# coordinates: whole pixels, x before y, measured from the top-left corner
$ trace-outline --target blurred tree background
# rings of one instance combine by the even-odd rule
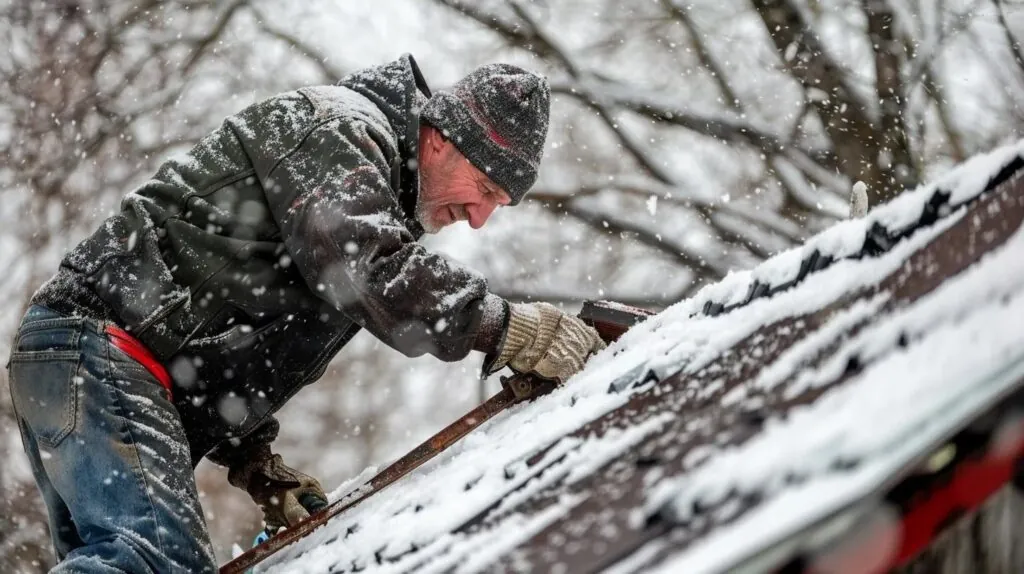
[[[305,85],[335,82],[348,72],[413,52],[433,89],[443,89],[478,65],[496,60],[515,63],[546,73],[554,88],[552,124],[540,183],[523,207],[500,211],[480,233],[461,225],[426,240],[429,245],[487,274],[494,291],[516,300],[551,300],[574,310],[583,299],[602,297],[661,309],[736,269],[744,269],[846,217],[850,186],[863,180],[875,205],[975,154],[1020,136],[1024,118],[1024,11],[1019,0],[651,0],[642,3],[605,0],[400,0],[368,6],[326,1],[0,0],[0,158],[0,294],[0,354],[5,355],[31,292],[53,273],[62,254],[117,208],[119,200],[170,155],[186,149],[225,118],[255,100]],[[397,457],[498,387],[477,384],[478,354],[461,364],[445,364],[430,358],[408,360],[364,334],[342,351],[321,382],[299,394],[281,413],[283,431],[276,447],[293,465],[319,476],[328,490],[365,469]],[[3,372],[0,405],[0,571],[43,572],[53,563],[43,509],[23,455]],[[204,462],[196,475],[219,558],[229,558],[232,543],[246,548],[259,526],[259,515],[246,496],[228,485],[223,470]]]

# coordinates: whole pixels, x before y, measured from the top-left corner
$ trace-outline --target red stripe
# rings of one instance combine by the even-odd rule
[[[471,116],[476,123],[482,126],[491,140],[502,148],[509,149],[509,142],[497,131],[493,125],[479,109],[475,101],[470,98],[463,100],[468,108]]]
[[[486,129],[491,140],[503,148],[508,148],[509,146],[507,140],[503,137],[490,125],[486,125]]]
[[[152,354],[149,350],[127,332],[119,327],[112,325],[105,328],[112,344],[143,366],[154,376],[167,391],[169,400],[172,399],[172,392],[171,377],[164,367]]]

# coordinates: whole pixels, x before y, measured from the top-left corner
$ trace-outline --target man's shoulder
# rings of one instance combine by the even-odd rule
[[[247,151],[265,161],[272,161],[293,150],[304,141],[310,133],[326,124],[333,122],[349,127],[359,124],[363,124],[375,131],[378,136],[392,140],[395,136],[386,116],[366,97],[344,86],[331,85],[305,87],[275,95],[255,103],[227,120],[242,141]]]
[[[263,102],[262,114],[280,118],[286,122],[292,122],[289,128],[301,131],[303,127],[312,130],[326,123],[337,121],[343,124],[365,124],[380,134],[394,137],[392,128],[385,113],[367,97],[348,87],[340,85],[316,85],[304,87],[273,97]]]
[[[339,85],[321,85],[299,88],[296,92],[306,98],[314,108],[316,120],[327,120],[338,117],[353,118],[363,118],[377,120],[387,123],[386,116],[372,101],[362,94],[345,86]]]
[[[294,131],[338,118],[344,118],[387,121],[385,115],[366,97],[344,86],[336,85],[315,85],[304,87],[274,95],[254,103],[243,109],[235,116],[248,123],[269,121]]]

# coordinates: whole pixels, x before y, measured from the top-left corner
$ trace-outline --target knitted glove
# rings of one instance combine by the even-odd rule
[[[517,372],[534,374],[540,377],[563,383],[583,367],[589,355],[605,348],[604,343],[597,332],[578,318],[565,314],[548,303],[510,304],[509,309],[509,324],[496,359],[484,368],[485,373],[492,374],[507,365]]]
[[[268,531],[275,532],[282,527],[292,526],[313,512],[321,509],[327,505],[327,497],[318,481],[314,478],[284,465],[281,455],[272,454],[267,447],[258,451],[256,455],[243,463],[230,469],[228,475],[229,483],[248,492],[252,498],[263,511]]]

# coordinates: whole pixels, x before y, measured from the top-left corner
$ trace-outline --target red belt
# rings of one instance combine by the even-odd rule
[[[123,329],[115,325],[108,325],[105,330],[114,346],[121,350],[141,365],[154,376],[167,391],[169,400],[172,400],[172,389],[171,378],[167,371],[145,346]]]

